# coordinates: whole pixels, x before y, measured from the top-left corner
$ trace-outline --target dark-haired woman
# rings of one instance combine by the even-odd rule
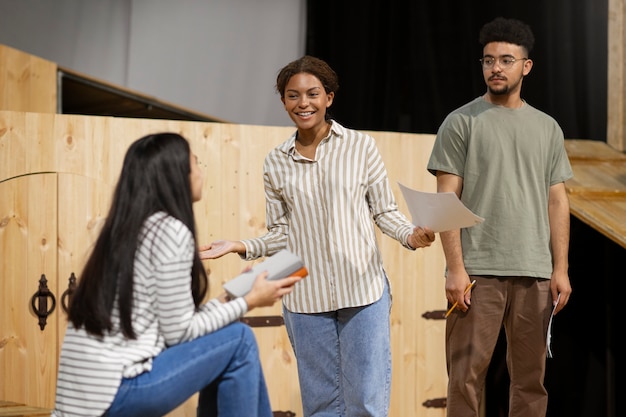
[[[228,300],[223,296],[203,302],[208,289],[207,275],[198,255],[192,206],[202,195],[203,177],[187,140],[176,133],[160,133],[146,136],[134,142],[127,151],[108,216],[83,270],[69,309],[69,323],[62,347],[54,416],[163,416],[198,392],[198,416],[268,417],[272,414],[255,338],[250,328],[236,320],[255,307],[272,305],[291,290],[298,277],[290,277],[275,281],[264,280],[266,272],[258,276],[252,289],[245,297]]]

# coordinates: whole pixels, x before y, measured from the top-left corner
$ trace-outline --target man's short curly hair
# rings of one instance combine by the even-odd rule
[[[535,39],[531,28],[525,23],[516,19],[510,19],[499,17],[484,25],[480,31],[479,38],[480,44],[484,46],[489,43],[494,42],[505,42],[521,46],[525,48],[527,53],[530,53],[533,48]]]

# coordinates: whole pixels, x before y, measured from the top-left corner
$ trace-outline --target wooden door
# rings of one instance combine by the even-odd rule
[[[78,175],[49,173],[29,175],[5,181],[0,184],[0,255],[2,259],[0,289],[0,341],[0,398],[33,406],[52,408],[54,404],[59,354],[66,326],[66,313],[64,308],[69,301],[69,293],[64,295],[69,285],[70,277],[79,277],[87,254],[99,231],[107,211],[112,187],[90,178]],[[32,307],[32,296],[37,292],[42,273],[45,277],[51,294],[47,300],[48,308],[54,307],[46,321],[45,328],[41,330],[38,317]]]
[[[61,300],[61,308],[58,313],[59,325],[59,350],[62,344],[67,322],[67,315],[65,309],[70,298],[70,292],[63,298],[63,294],[70,289],[70,279],[75,277],[77,285],[82,268],[104,222],[109,208],[113,187],[100,181],[82,175],[59,173],[58,178],[58,291]]]
[[[77,284],[86,259],[90,252],[108,213],[114,186],[80,175],[60,173],[58,177],[58,291],[62,300],[61,309],[58,313],[59,345],[59,354],[67,324],[67,316],[62,306],[69,302],[70,296],[62,297],[63,293],[69,289],[70,280],[75,278]],[[172,417],[188,417],[195,416],[196,412],[197,397],[195,396],[167,416]]]
[[[56,245],[57,239],[57,192],[57,174],[49,173],[22,176],[0,182],[0,376],[0,399],[41,407],[49,408],[53,406],[58,360],[58,301],[56,273],[57,269]],[[47,286],[55,297],[55,303],[50,296],[46,298],[47,309],[55,308],[41,329],[39,320],[32,307],[32,297],[38,291],[39,281],[43,275],[47,281]]]

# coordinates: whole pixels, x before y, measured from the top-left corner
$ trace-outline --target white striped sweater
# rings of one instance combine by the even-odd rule
[[[213,298],[196,311],[191,291],[191,271],[195,247],[193,237],[189,229],[178,220],[161,212],[153,215],[147,220],[134,263],[134,281],[133,328],[138,338],[134,340],[126,339],[118,329],[119,320],[117,306],[113,315],[115,330],[102,339],[89,335],[82,329],[76,329],[69,323],[62,348],[59,368],[54,416],[100,416],[108,409],[119,387],[122,377],[130,378],[151,370],[152,359],[169,346],[191,340],[216,330],[234,321],[246,313],[247,306],[243,297],[224,304]]]

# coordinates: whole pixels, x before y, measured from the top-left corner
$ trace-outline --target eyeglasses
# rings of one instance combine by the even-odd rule
[[[518,59],[511,56],[506,56],[499,58],[490,57],[486,57],[479,59],[481,64],[484,69],[489,69],[493,68],[497,61],[500,68],[505,69],[511,68],[516,62],[528,60],[528,58],[522,58]]]

